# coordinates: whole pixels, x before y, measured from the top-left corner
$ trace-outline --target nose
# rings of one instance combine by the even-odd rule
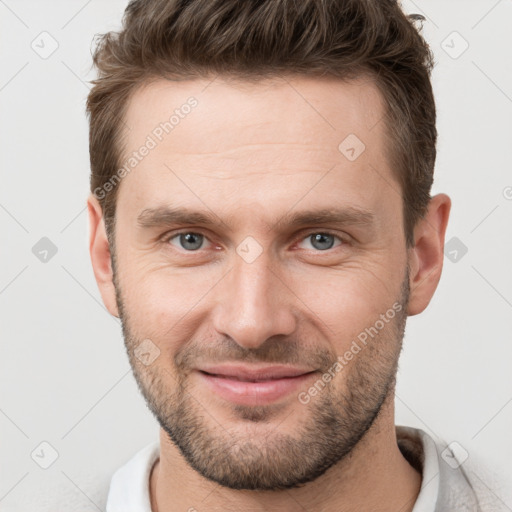
[[[296,327],[296,319],[293,313],[293,294],[276,271],[270,267],[268,256],[264,251],[257,259],[249,263],[242,258],[236,255],[231,269],[218,285],[219,296],[213,316],[213,326],[218,333],[229,336],[242,347],[256,349],[269,338],[278,335],[289,335],[293,333]]]

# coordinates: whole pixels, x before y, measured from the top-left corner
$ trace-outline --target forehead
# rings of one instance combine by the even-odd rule
[[[130,99],[125,119],[127,141],[129,146],[135,146],[141,139],[172,118],[172,137],[165,137],[170,149],[196,148],[197,140],[193,139],[194,132],[215,134],[215,138],[201,140],[201,149],[218,151],[231,149],[244,143],[267,143],[284,142],[299,143],[318,142],[320,136],[329,144],[339,142],[342,136],[352,132],[370,143],[381,134],[379,129],[372,133],[383,117],[384,109],[381,93],[370,78],[346,81],[330,77],[290,77],[282,76],[250,82],[218,78],[181,81],[155,80],[137,89]],[[188,104],[192,101],[198,104],[189,110]],[[276,130],[279,134],[279,140],[275,140]]]
[[[315,205],[318,200],[344,200],[354,206],[383,201],[383,183],[395,181],[386,160],[385,126],[383,122],[384,104],[377,86],[367,78],[346,82],[335,78],[287,77],[267,79],[256,82],[231,81],[217,77],[213,80],[200,79],[185,81],[156,80],[137,90],[129,102],[125,118],[124,149],[122,165],[129,171],[123,179],[118,201],[130,194],[130,208],[160,207],[181,200],[185,196],[204,207],[207,199],[218,208],[275,205],[287,208],[302,195],[304,203]]]

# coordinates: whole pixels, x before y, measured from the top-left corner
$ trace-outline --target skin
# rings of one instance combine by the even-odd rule
[[[248,511],[341,510],[410,511],[419,492],[422,476],[410,466],[397,447],[394,420],[394,384],[406,316],[419,314],[428,306],[442,273],[444,237],[451,205],[449,197],[440,193],[431,199],[427,215],[414,228],[414,247],[406,248],[400,187],[387,164],[383,99],[371,80],[345,82],[332,78],[279,77],[257,83],[199,80],[179,82],[155,81],[139,90],[132,96],[126,116],[125,156],[140,147],[154,128],[193,95],[199,103],[120,183],[116,216],[114,268],[100,205],[92,194],[89,199],[90,251],[95,276],[105,304],[112,315],[121,317],[127,350],[140,389],[160,424],[161,455],[150,476],[152,511],[199,510]],[[301,403],[294,392],[271,405],[237,406],[219,397],[203,384],[193,368],[207,362],[293,363],[307,365],[318,372],[302,391],[306,391],[359,336],[395,304],[403,308],[308,404]],[[357,208],[374,214],[371,223],[310,224],[298,227],[276,222],[291,213],[329,208]],[[137,219],[144,210],[177,205],[215,214],[217,225],[165,225],[141,226]],[[355,161],[348,160],[337,147],[350,134],[356,134],[367,148]],[[135,358],[136,347],[149,338],[160,354],[149,366]],[[249,264],[236,249],[250,235],[262,252]],[[200,249],[189,250],[177,233],[198,233]],[[322,245],[312,243],[311,235],[325,232],[335,235]],[[239,489],[236,484],[258,482],[260,487]],[[308,474],[300,482],[298,467]]]

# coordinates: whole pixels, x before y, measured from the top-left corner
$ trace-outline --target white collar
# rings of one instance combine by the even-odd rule
[[[149,485],[150,474],[154,465],[159,458],[160,448],[158,441],[147,446],[141,450],[131,459],[124,465],[115,472],[112,478],[106,505],[106,512],[151,512]]]

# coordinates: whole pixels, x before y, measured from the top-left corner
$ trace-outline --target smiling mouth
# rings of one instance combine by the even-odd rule
[[[231,375],[217,374],[199,370],[201,374],[202,373],[209,376],[219,378],[230,380],[234,380],[242,382],[255,383],[269,382],[286,379],[297,379],[316,372],[313,371],[298,375],[277,377],[261,378],[256,378],[240,377],[235,375]]]
[[[317,371],[280,366],[255,369],[240,366],[235,369],[234,367],[223,367],[203,369],[198,369],[196,375],[200,377],[200,381],[208,390],[229,403],[250,406],[261,406],[279,401],[288,400],[303,387],[307,386],[312,378],[316,377]]]

